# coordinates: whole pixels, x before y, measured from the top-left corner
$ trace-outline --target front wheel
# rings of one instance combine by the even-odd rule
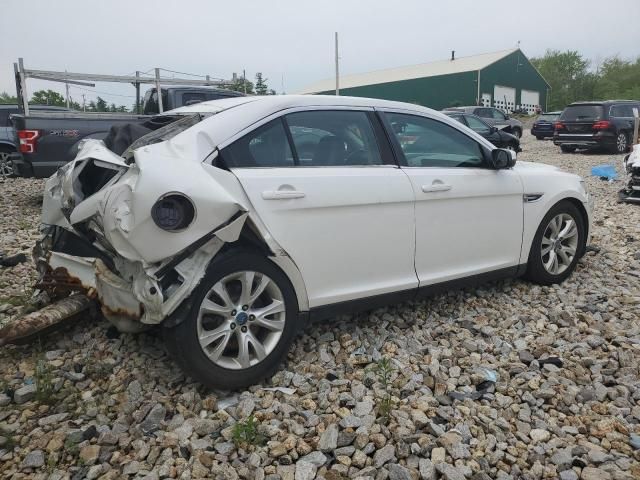
[[[194,293],[194,302],[189,316],[177,326],[167,330],[165,336],[168,347],[186,373],[207,387],[228,390],[243,388],[256,383],[274,372],[286,355],[296,333],[298,308],[294,290],[285,274],[269,260],[259,255],[243,251],[236,254],[227,254],[224,259],[213,263],[205,277]]]
[[[532,281],[544,285],[550,285],[562,282],[573,272],[586,242],[584,221],[577,207],[569,201],[562,201],[554,206],[543,219],[537,231],[532,244],[529,257],[526,277]]]

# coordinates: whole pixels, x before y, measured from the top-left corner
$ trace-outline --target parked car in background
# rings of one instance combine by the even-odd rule
[[[49,112],[43,112],[33,109],[28,116],[21,114],[12,115],[12,121],[16,129],[14,143],[19,146],[18,152],[10,155],[13,172],[20,176],[27,177],[46,178],[75,157],[82,141],[89,139],[105,139],[113,126],[130,125],[129,130],[150,120],[152,116],[121,113]],[[162,87],[163,99],[163,112],[185,105],[191,105],[206,100],[243,96],[237,92],[206,87]],[[157,90],[153,88],[146,92],[144,98],[143,111],[150,114],[158,113]],[[148,133],[147,126],[142,126],[141,134]]]
[[[458,112],[448,111],[444,111],[445,114],[465,125],[489,141],[498,148],[504,148],[519,152],[521,151],[520,142],[519,138],[496,127],[488,124],[482,119],[476,115]]]
[[[452,107],[444,109],[443,111],[455,111],[472,114],[476,115],[484,120],[489,124],[507,132],[519,138],[521,138],[523,130],[523,124],[517,118],[512,118],[507,114],[498,108],[479,106],[463,106],[461,107]]]
[[[531,134],[536,137],[537,140],[542,140],[545,138],[552,138],[554,133],[554,125],[557,120],[562,112],[560,110],[555,112],[550,112],[541,114],[537,117],[532,126],[531,130]]]
[[[10,155],[18,150],[15,131],[10,119],[11,114],[16,114],[20,112],[20,107],[16,104],[0,104],[0,176],[6,177],[15,175],[13,169],[10,159]],[[43,105],[31,105],[29,108],[36,112],[42,112],[46,111],[53,112],[64,112],[69,110],[63,107]]]
[[[171,111],[162,117],[175,120],[112,152],[112,142],[86,141],[76,159],[50,178],[45,185],[42,218],[44,236],[34,252],[41,273],[62,271],[94,293],[106,318],[122,330],[134,332],[162,324],[170,350],[188,375],[210,387],[231,390],[256,383],[278,369],[297,333],[309,320],[319,320],[492,279],[522,275],[543,285],[557,284],[570,276],[589,239],[592,203],[580,177],[540,163],[516,162],[514,152],[497,148],[480,135],[443,114],[421,106],[366,98],[305,95],[245,97],[205,102]],[[62,279],[68,290],[68,277],[49,275],[42,284],[55,289],[55,279]]]
[[[587,102],[575,102],[566,107],[554,125],[554,144],[560,145],[562,152],[572,152],[579,148],[591,149],[598,148],[604,148],[614,153],[625,153],[631,144],[634,121],[634,109],[640,111],[640,101],[626,100],[611,100],[609,101]]]

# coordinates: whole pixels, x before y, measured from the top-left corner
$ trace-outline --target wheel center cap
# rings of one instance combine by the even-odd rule
[[[235,320],[237,324],[242,326],[243,325],[247,323],[248,319],[249,318],[247,313],[243,311],[237,314]]]

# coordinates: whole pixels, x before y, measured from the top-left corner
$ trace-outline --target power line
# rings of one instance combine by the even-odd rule
[[[225,79],[218,77],[211,77],[213,76],[195,74],[184,72],[176,71],[160,67],[159,69],[163,71],[178,74],[202,78],[207,78],[207,77],[211,80],[219,80],[223,81]]]
[[[116,94],[108,92],[96,90],[93,90],[75,86],[70,85],[70,88],[78,89],[92,93],[96,93],[105,95],[106,96],[124,97],[127,98],[135,98],[135,96],[131,95]]]

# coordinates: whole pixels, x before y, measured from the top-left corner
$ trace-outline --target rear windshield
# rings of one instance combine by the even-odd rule
[[[567,106],[560,116],[560,120],[572,121],[593,120],[600,120],[603,115],[603,105],[575,105],[575,106]]]
[[[559,115],[557,114],[542,114],[536,119],[540,121],[545,121],[552,122],[558,119]]]

